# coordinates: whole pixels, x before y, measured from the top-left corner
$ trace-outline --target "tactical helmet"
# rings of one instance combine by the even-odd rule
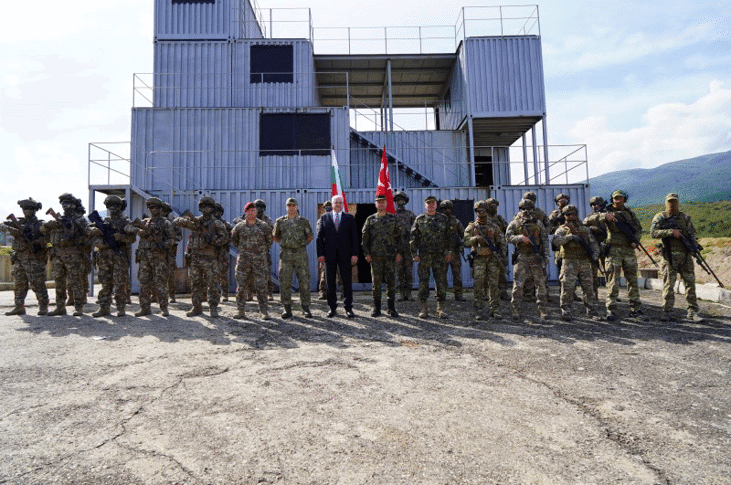
[[[42,208],[42,204],[29,197],[28,199],[21,200],[17,201],[17,204],[23,209],[30,209],[36,211],[40,210]]]
[[[533,200],[523,198],[519,203],[519,209],[533,210],[535,207]]]
[[[59,196],[59,202],[72,202],[77,208],[79,205],[80,201],[71,194],[69,193],[65,193]]]
[[[485,201],[479,200],[474,203],[474,211],[476,212],[479,210],[485,210],[485,212],[488,208],[488,203]]]
[[[323,203],[323,207],[332,207],[332,203],[331,200],[327,200],[327,201]]]
[[[225,212],[225,210],[222,204],[218,202],[217,201],[214,205],[214,213],[218,214],[222,217]]]
[[[156,197],[152,197],[146,200],[146,205],[148,208],[157,207],[164,208],[164,204],[165,204],[162,200]]]
[[[165,202],[164,201],[161,207],[163,215],[167,216],[167,215],[171,213],[173,209],[171,205],[169,203]]]
[[[574,205],[567,205],[561,211],[563,215],[567,215],[572,212],[576,214],[578,217],[578,208]]]
[[[394,196],[394,201],[401,198],[405,200],[406,203],[409,203],[410,200],[408,196],[402,191],[397,191]]]
[[[566,199],[568,203],[569,201],[570,203],[570,196],[566,194],[562,193],[558,193],[560,194],[556,195],[554,200],[558,205],[558,202],[562,199]]]
[[[443,200],[439,205],[441,209],[453,209],[453,202],[450,200]]]
[[[205,205],[208,205],[215,209],[216,202],[215,199],[209,196],[204,196],[202,197],[201,197],[198,203],[198,207],[199,209]]]
[[[105,206],[114,205],[120,205],[120,207],[123,203],[123,199],[116,195],[108,195],[103,202]]]
[[[596,205],[600,205],[604,203],[605,202],[603,198],[599,196],[595,196],[590,198],[590,204],[591,206]]]
[[[266,204],[264,200],[260,199],[256,199],[253,203],[258,208],[262,208],[260,209],[266,210]]]
[[[625,202],[628,200],[628,194],[625,192],[621,190],[616,190],[612,193],[611,198],[614,199],[614,197],[618,195],[623,197]]]
[[[81,214],[85,214],[86,212],[85,206],[84,208],[81,198],[77,198],[75,199],[76,207],[76,211]]]
[[[495,205],[499,206],[499,202],[497,199],[493,198],[489,198],[485,201],[487,205]]]
[[[523,194],[523,199],[527,199],[532,201],[535,203],[537,199],[536,193],[531,191],[530,191]]]

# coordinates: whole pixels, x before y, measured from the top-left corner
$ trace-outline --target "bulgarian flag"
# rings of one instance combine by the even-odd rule
[[[386,148],[384,144],[382,155],[382,159],[376,193],[376,196],[381,195],[385,195],[387,198],[387,212],[395,215],[395,207],[393,197],[393,193],[388,168],[388,159],[386,153]]]
[[[343,188],[342,179],[339,170],[337,160],[334,149],[331,152],[331,169],[330,173],[331,183],[331,196],[339,195],[343,197],[344,207],[344,211],[348,213],[348,207],[347,200],[344,193]]]

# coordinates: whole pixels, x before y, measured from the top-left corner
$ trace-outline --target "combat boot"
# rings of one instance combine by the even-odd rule
[[[268,310],[266,307],[260,310],[261,318],[263,320],[270,320],[270,316],[269,315]]]
[[[563,311],[561,313],[561,317],[564,321],[568,322],[572,321],[571,313]]]
[[[40,316],[49,314],[48,313],[48,302],[40,302],[39,305],[39,309],[37,314]]]
[[[475,307],[475,314],[474,319],[477,321],[482,321],[486,320],[486,318],[483,314],[484,310],[484,308]]]
[[[284,310],[281,315],[281,316],[283,319],[287,319],[292,317],[291,305],[284,305]]]
[[[73,316],[82,316],[83,314],[83,304],[79,305],[75,305],[75,309],[73,313]]]
[[[152,313],[150,307],[141,307],[140,311],[139,311],[135,313],[134,314],[135,317],[139,317],[149,315]]]
[[[228,302],[229,300],[229,298],[228,293],[223,293],[222,296],[222,301],[224,302]]]
[[[74,306],[74,302],[73,297],[69,295],[66,301],[65,306]]]
[[[454,300],[457,301],[466,301],[464,298],[462,293],[460,292],[455,292]]]
[[[253,301],[253,292],[249,291],[247,291],[246,294],[246,301]]]
[[[303,306],[302,309],[303,315],[307,318],[312,318],[313,316],[308,306]]]
[[[370,314],[371,317],[377,317],[381,315],[381,300],[374,300],[374,303],[373,308]]]
[[[238,309],[237,307],[237,312],[233,317],[233,318],[238,320],[241,319],[245,319],[246,317],[246,313],[245,308],[241,307],[239,307]]]
[[[396,311],[395,306],[395,299],[391,298],[392,299],[388,299],[387,303],[388,307],[388,315],[393,318],[399,318],[400,314]]]
[[[436,316],[440,318],[444,319],[448,318],[448,314],[445,312],[444,307],[444,302],[438,301],[440,302],[437,302]]]
[[[161,312],[161,316],[166,317],[170,316],[169,315],[169,311],[167,306],[161,306],[160,308]]]
[[[429,317],[429,311],[428,304],[425,300],[425,302],[422,302],[421,310],[419,314],[419,318],[425,319]]]
[[[191,317],[197,316],[202,314],[203,313],[202,306],[198,305],[194,305],[192,309],[188,312],[187,311],[186,316]]]
[[[539,317],[542,321],[546,321],[548,317],[548,314],[545,308],[539,308],[538,311]]]
[[[48,313],[48,316],[55,316],[66,315],[67,313],[64,303],[65,302],[61,302],[56,304],[56,309]]]
[[[410,291],[406,290],[402,290],[401,292],[401,296],[399,299],[399,301],[408,301],[410,298]]]
[[[125,306],[123,305],[118,305],[117,308],[117,312],[116,316],[118,317],[122,317],[126,316]]]
[[[705,319],[698,315],[696,311],[692,310],[688,310],[687,315],[687,319],[694,322],[701,322]]]
[[[319,295],[318,300],[327,300],[327,296],[325,292],[323,291],[321,291]]]
[[[491,309],[488,316],[493,319],[498,320],[502,319],[502,317],[500,313],[499,314],[499,309]]]
[[[172,303],[176,303],[176,299],[175,294],[172,294],[172,292],[169,296],[169,302]],[[132,302],[127,302],[130,303]]]
[[[5,313],[6,316],[19,315],[25,315],[26,313],[25,307],[23,303],[19,304],[16,304],[14,308],[10,311]]]
[[[98,311],[93,313],[92,316],[96,318],[103,316],[111,315],[110,314],[110,307],[105,305],[104,305],[100,307]]]
[[[220,316],[219,315],[217,305],[210,305],[210,315],[212,318],[216,318]]]
[[[518,322],[522,319],[520,312],[517,308],[513,308],[512,311],[511,317],[513,321]]]

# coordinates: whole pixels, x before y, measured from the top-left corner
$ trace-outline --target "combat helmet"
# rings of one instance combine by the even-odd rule
[[[482,200],[479,200],[474,203],[474,211],[477,212],[478,210],[482,210],[487,211],[488,207],[488,203],[487,202]]]
[[[266,206],[267,208],[265,201],[262,199],[257,199],[253,202],[257,209],[261,208],[262,210],[266,210]]]
[[[557,204],[562,199],[566,199],[568,203],[569,201],[570,203],[570,196],[566,194],[562,193],[557,194],[554,199]]]
[[[489,198],[485,201],[487,205],[494,205],[499,206],[499,202],[497,199],[493,198]]]
[[[407,194],[402,191],[396,191],[395,195],[394,196],[394,201],[395,201],[401,198],[405,200],[406,203],[409,203],[410,200]]]
[[[28,199],[21,200],[17,201],[17,204],[23,209],[30,209],[36,211],[40,210],[42,208],[42,204],[29,197]]]
[[[206,205],[208,205],[215,209],[216,205],[216,203],[215,199],[209,196],[205,196],[201,197],[198,203],[198,207],[199,209]]]
[[[598,196],[594,196],[590,198],[590,204],[591,206],[596,205],[601,205],[605,203],[605,201],[602,197]]]
[[[127,201],[123,198],[116,195],[108,195],[103,202],[105,206],[113,205],[117,205],[121,206],[121,210],[125,210],[127,206]]]
[[[567,205],[561,211],[564,216],[567,215],[572,212],[577,214],[578,217],[578,208],[574,205]]]
[[[453,202],[450,200],[446,199],[442,201],[441,200],[440,206],[439,204],[440,209],[453,209]]]
[[[157,207],[164,208],[164,204],[165,204],[162,200],[156,197],[152,197],[146,200],[146,205],[148,208]]]
[[[533,210],[535,208],[535,204],[532,200],[525,198],[520,201],[518,205],[519,209]]]
[[[59,202],[63,203],[64,201],[68,202],[72,202],[77,208],[79,205],[80,201],[70,193],[65,193],[59,196]]]
[[[523,199],[525,199],[533,201],[535,203],[537,199],[537,196],[535,192],[530,191],[523,193]]]

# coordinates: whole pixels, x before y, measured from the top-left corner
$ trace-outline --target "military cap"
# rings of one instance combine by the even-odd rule
[[[286,201],[286,205],[297,205],[298,207],[298,203],[296,199],[294,198],[288,198]]]
[[[256,209],[256,203],[250,201],[246,203],[243,209],[245,214],[249,209],[253,208]]]
[[[562,199],[566,199],[569,203],[570,201],[570,196],[566,194],[562,193],[559,193],[559,194],[555,196],[555,202],[557,203]]]
[[[104,203],[105,206],[114,205],[123,205],[123,199],[116,195],[109,195],[105,198]]]
[[[432,201],[436,202],[437,200],[436,196],[432,195],[430,195],[425,198],[425,202]]]
[[[66,202],[71,202],[78,207],[79,203],[79,200],[69,193],[65,193],[59,196],[59,201],[61,202],[68,201]]]
[[[163,201],[163,203],[161,206],[162,211],[164,214],[168,214],[172,212],[173,208],[172,207],[169,203]]]
[[[394,196],[394,200],[396,200],[400,198],[402,198],[408,203],[410,199],[409,198],[406,193],[405,193],[402,191],[397,191]]]
[[[482,200],[479,200],[474,203],[474,210],[475,212],[479,210],[484,210],[486,211],[488,207],[488,203],[487,202]]]
[[[531,191],[530,191],[523,194],[523,199],[526,199],[536,202],[537,198],[536,193]]]
[[[528,199],[523,198],[519,203],[519,209],[527,209],[531,210],[535,208],[535,205],[533,201],[529,199]]]
[[[214,206],[215,212],[219,213],[222,215],[224,214],[225,210],[223,206],[219,202],[215,202]]]
[[[493,198],[488,198],[485,202],[487,203],[485,204],[492,205],[490,204],[498,205],[499,207],[499,202],[497,199]]]
[[[327,201],[323,203],[323,207],[332,207],[332,203],[331,200],[327,200]]]
[[[201,197],[198,203],[199,208],[205,205],[209,205],[214,208],[215,208],[216,200],[209,196],[204,196],[202,197]]]
[[[165,203],[160,199],[156,197],[152,197],[148,199],[147,198],[146,205],[148,208],[157,207],[164,208]]]
[[[562,209],[562,214],[565,215],[572,212],[577,214],[578,216],[578,208],[574,205],[568,205]]]
[[[625,202],[628,200],[628,194],[625,192],[621,190],[616,190],[611,194],[611,197],[613,200],[615,196],[621,196],[624,198]]]
[[[376,201],[381,200],[387,200],[387,199],[386,195],[380,194],[378,195],[376,195],[375,198]]]
[[[264,200],[262,199],[257,199],[252,203],[258,208],[266,209],[266,204]]]
[[[445,209],[452,209],[453,207],[453,202],[450,200],[443,200],[440,204],[440,208]]]
[[[17,203],[21,208],[26,209],[31,209],[35,211],[39,210],[42,208],[42,204],[29,197],[28,199],[21,200],[17,201]]]
[[[595,196],[590,198],[590,205],[600,205],[604,203],[605,202],[603,198],[599,196]]]
[[[679,200],[679,195],[676,193],[669,193],[666,197],[665,199],[666,201],[673,200]]]

